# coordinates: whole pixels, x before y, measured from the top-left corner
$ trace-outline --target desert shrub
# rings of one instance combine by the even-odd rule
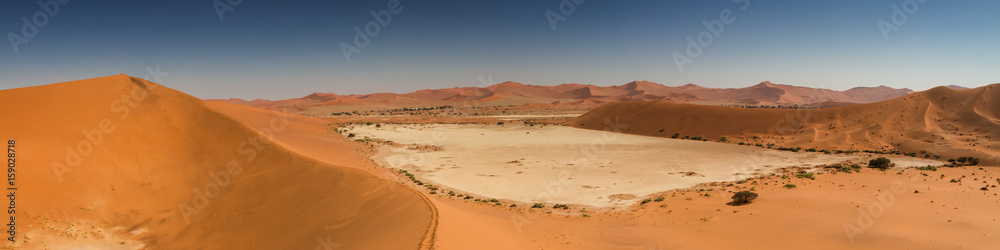
[[[694,140],[700,140],[704,139],[700,136],[696,136],[690,139]]]
[[[968,165],[979,165],[980,161],[980,159],[978,158],[969,157],[968,160]]]
[[[429,194],[437,194],[437,192],[436,191],[433,191],[429,192]]]
[[[678,133],[676,133],[672,135],[671,138],[675,138],[675,139],[681,136],[680,135],[679,133]]]
[[[805,152],[817,152],[817,149],[815,148],[810,148],[805,150],[807,151]]]
[[[929,165],[924,167],[919,167],[918,170],[922,170],[937,171],[937,167]]]
[[[951,179],[950,182],[953,183],[958,183],[959,181],[955,179]]]
[[[723,142],[729,141],[728,140],[728,138],[727,137],[723,137],[719,140]]]
[[[814,174],[812,173],[799,173],[795,175],[797,176],[795,177],[800,178],[806,178],[815,180]]]
[[[986,186],[983,187],[979,190],[988,191],[988,187],[984,187]]]
[[[354,138],[356,135],[353,133],[349,133],[348,138]]]
[[[783,186],[786,188],[790,188],[789,189],[798,187],[794,184],[787,184]]]
[[[884,157],[879,157],[881,158],[874,159],[869,162],[869,167],[881,169],[887,169],[891,166],[891,161],[888,159]]]
[[[855,169],[854,168],[847,166],[842,166],[838,169],[842,172],[850,173],[851,172]]]
[[[827,149],[824,149],[819,152],[823,152],[825,154],[832,154],[832,153],[831,151]]]
[[[763,147],[764,145],[760,143],[756,143],[755,146],[759,147]]]
[[[760,139],[760,137],[756,135],[752,137],[754,138],[752,139]]]
[[[652,200],[652,199],[647,198],[643,200],[642,199],[641,204],[646,204],[653,201]]]
[[[583,214],[582,217],[591,217],[591,216],[587,214]]]
[[[960,164],[965,164],[967,162],[968,158],[969,157],[960,157],[955,161]]]
[[[732,202],[729,204],[737,206],[750,203],[759,196],[757,195],[759,194],[749,191],[742,191],[738,192],[732,196]]]
[[[504,122],[498,122],[497,125],[502,125],[500,126],[504,125]]]
[[[690,139],[690,137],[689,136],[685,136],[680,139]]]
[[[495,202],[493,203],[500,202],[498,201],[500,200],[493,198],[488,201],[490,202]]]
[[[530,208],[545,208],[545,205],[541,203],[536,203]]]
[[[659,132],[661,133],[665,131],[665,129],[660,129]]]
[[[381,128],[381,124],[376,124],[375,127],[377,128]]]
[[[552,207],[555,209],[569,209],[568,205],[564,204],[556,204]]]
[[[453,191],[449,191],[448,195],[450,196],[454,196],[457,194]]]
[[[661,201],[665,200],[665,198],[661,196],[662,197],[658,197],[652,201],[658,202],[662,202]]]

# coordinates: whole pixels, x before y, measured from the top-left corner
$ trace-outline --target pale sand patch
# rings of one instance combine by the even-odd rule
[[[508,118],[512,119],[533,118],[547,118],[551,117],[566,118],[571,118],[580,116],[583,113],[555,113],[551,114],[531,114],[509,115],[494,115],[484,116],[482,117],[497,118]]]
[[[820,153],[788,152],[724,143],[671,139],[588,130],[562,126],[517,126],[439,124],[419,125],[402,125],[382,124],[380,129],[373,125],[349,127],[351,133],[357,134],[357,138],[371,137],[392,141],[403,146],[382,146],[374,159],[385,166],[407,170],[415,174],[419,180],[427,181],[481,198],[495,198],[523,202],[561,203],[605,207],[629,205],[652,193],[693,186],[700,183],[739,180],[779,168],[796,166],[809,167],[848,161],[865,162],[874,157],[869,155],[828,155]],[[940,165],[940,162],[906,157],[889,157],[901,167],[933,164]],[[438,146],[444,150],[434,151],[407,149],[413,144]],[[634,195],[632,199],[619,199],[623,195]]]
[[[81,250],[114,249],[123,250],[146,249],[145,243],[131,238],[148,236],[149,230],[145,227],[128,232],[124,227],[120,226],[108,229],[99,223],[94,223],[87,221],[79,220],[72,223],[48,221],[40,228],[30,228],[28,232],[20,235],[21,241],[10,246],[14,249],[22,248],[33,249],[68,249]]]

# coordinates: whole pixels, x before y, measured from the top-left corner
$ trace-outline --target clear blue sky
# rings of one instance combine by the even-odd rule
[[[892,23],[893,5],[903,8],[907,0],[783,1],[750,0],[747,10],[731,0],[635,1],[585,0],[552,29],[546,11],[558,12],[562,0],[464,1],[401,0],[402,9],[348,64],[339,44],[355,40],[354,28],[375,20],[368,12],[387,9],[388,0],[348,1],[299,0],[279,1],[244,0],[220,19],[212,0],[188,1],[145,0],[141,1],[71,1],[60,6],[58,12],[50,16],[34,1],[3,1],[0,5],[0,30],[6,39],[0,42],[0,88],[5,89],[125,73],[142,78],[148,65],[158,65],[170,75],[165,81],[168,86],[202,98],[286,99],[321,91],[339,93],[408,92],[419,89],[477,86],[480,78],[491,75],[494,82],[509,80],[538,85],[569,83],[617,85],[636,80],[648,80],[668,85],[696,84],[713,87],[744,87],[766,80],[778,83],[843,90],[855,86],[888,86],[921,90],[936,86],[953,84],[972,87],[1000,82],[1000,0],[925,1],[886,40],[878,25],[879,19]],[[719,18],[719,12],[729,9],[736,18],[680,72],[673,53],[686,54],[687,38],[709,30],[701,23]],[[15,54],[8,34],[24,35],[22,16],[31,19],[38,13],[49,19]]]

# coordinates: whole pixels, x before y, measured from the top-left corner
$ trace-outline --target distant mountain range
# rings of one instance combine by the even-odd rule
[[[661,100],[678,103],[744,105],[800,105],[820,107],[827,107],[876,102],[904,96],[914,92],[909,89],[897,89],[884,86],[874,87],[858,87],[843,91],[778,84],[767,81],[746,88],[707,88],[692,84],[673,87],[647,81],[636,81],[618,86],[610,86],[606,87],[571,83],[552,86],[528,85],[509,81],[485,87],[470,87],[421,90],[405,94],[387,93],[340,95],[329,93],[315,93],[299,98],[272,101],[259,99],[249,101],[238,99],[212,100],[236,104],[260,107],[280,107],[307,110],[318,107],[347,106],[402,107],[427,106],[456,106],[529,105],[597,105],[611,102],[649,100]]]

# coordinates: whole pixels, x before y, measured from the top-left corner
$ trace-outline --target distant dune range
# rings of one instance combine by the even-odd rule
[[[284,128],[284,118],[312,119],[293,115],[276,115],[267,126],[252,128],[209,107],[202,100],[141,79],[119,75],[87,80],[0,91],[0,106],[8,108],[0,130],[5,138],[17,138],[18,162],[18,249],[68,249],[78,247],[101,249],[135,248],[140,243],[151,249],[407,249],[429,246],[427,237],[433,234],[434,209],[426,198],[406,187],[356,168],[333,165],[306,157],[272,142],[264,135]]]
[[[820,107],[833,106],[840,106],[881,101],[903,96],[914,92],[908,89],[894,89],[886,86],[874,87],[858,87],[843,91],[778,84],[764,82],[750,87],[729,89],[707,88],[692,84],[674,87],[646,81],[635,81],[623,85],[605,87],[580,84],[563,84],[555,86],[545,86],[527,85],[510,81],[485,87],[471,87],[423,90],[404,94],[387,93],[342,95],[327,93],[316,93],[300,98],[273,101],[258,99],[250,101],[239,99],[213,100],[236,104],[267,108],[274,107],[287,107],[295,111],[308,112],[345,111],[336,107],[357,108],[385,108],[459,105],[523,105],[527,104],[554,105],[596,105],[621,101],[660,100],[678,103],[750,105],[803,105]]]
[[[701,136],[714,141],[726,136],[735,141],[758,142],[773,142],[781,146],[828,149],[885,150],[895,149],[904,152],[926,151],[932,154],[939,154],[943,159],[971,156],[981,158],[984,165],[1000,165],[1000,83],[972,89],[962,89],[951,87],[939,87],[886,101],[842,107],[805,110],[773,109],[751,109],[674,103],[663,101],[635,101],[614,103],[599,107],[568,122],[573,126],[592,129],[602,129],[611,120],[628,126],[627,133],[665,137],[678,133],[684,136]],[[759,135],[762,139],[752,139]]]

